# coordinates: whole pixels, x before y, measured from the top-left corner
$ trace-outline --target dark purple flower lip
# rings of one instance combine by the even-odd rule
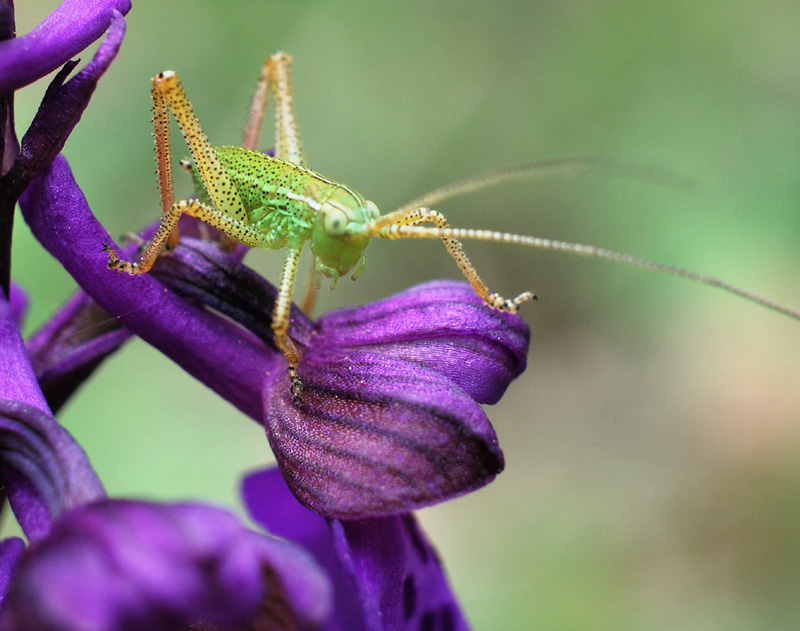
[[[267,433],[280,467],[291,488],[300,501],[321,514],[339,518],[357,518],[403,512],[466,493],[490,482],[503,469],[503,458],[494,431],[479,404],[444,375],[410,362],[363,351],[316,350],[306,353],[301,373],[306,389],[297,403],[289,390],[288,377],[282,374],[265,384],[265,421]]]

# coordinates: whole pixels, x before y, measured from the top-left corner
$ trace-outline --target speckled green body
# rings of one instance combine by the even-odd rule
[[[263,246],[272,249],[279,249],[287,246],[299,248],[310,239],[316,213],[336,188],[345,188],[309,169],[259,152],[233,146],[215,147],[221,162],[237,190],[246,212],[249,223],[263,235]],[[192,172],[196,193],[201,202],[213,204],[197,169],[193,167]]]

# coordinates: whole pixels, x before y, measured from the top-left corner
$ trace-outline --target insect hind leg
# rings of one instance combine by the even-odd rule
[[[294,108],[292,85],[291,56],[283,52],[277,52],[266,59],[262,67],[256,89],[254,93],[244,134],[242,146],[253,150],[257,149],[258,139],[271,95],[275,106],[275,154],[277,158],[302,166],[307,164],[301,141]]]

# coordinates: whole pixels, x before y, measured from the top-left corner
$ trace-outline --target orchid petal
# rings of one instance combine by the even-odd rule
[[[503,459],[494,430],[479,405],[451,381],[439,373],[407,362],[362,351],[308,351],[299,371],[306,389],[296,402],[289,389],[288,376],[283,372],[266,381],[264,402],[266,431],[281,469],[294,493],[304,504],[328,517],[357,518],[402,512],[466,493],[488,483],[503,469]]]
[[[65,0],[41,23],[31,32],[17,38],[0,42],[0,94],[7,94],[39,79],[61,66],[101,36],[108,29],[116,14],[126,14],[131,8],[130,0]]]

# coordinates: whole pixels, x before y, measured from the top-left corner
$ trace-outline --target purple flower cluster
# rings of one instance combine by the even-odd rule
[[[295,309],[290,333],[304,355],[299,371],[306,390],[298,401],[291,395],[284,357],[275,347],[269,323],[277,291],[215,243],[187,237],[146,276],[132,277],[109,273],[99,244],[112,241],[91,212],[60,151],[123,41],[128,0],[67,0],[30,34],[14,39],[11,7],[0,2],[0,112],[5,122],[0,197],[0,469],[8,501],[29,542],[11,537],[0,542],[0,630],[355,629],[461,630],[467,627],[435,552],[409,511],[469,492],[490,482],[503,469],[503,456],[481,404],[495,402],[524,367],[530,331],[518,317],[488,310],[464,283],[431,282],[376,303],[329,313],[313,321]],[[108,497],[82,449],[53,415],[105,359],[134,334],[147,341],[264,427],[279,468],[251,474],[242,483],[247,511],[270,535],[247,529],[231,513],[200,503],[165,504]],[[18,332],[27,302],[23,291],[9,282],[13,210],[17,201],[34,235],[77,281],[81,290],[25,343]],[[20,146],[13,129],[13,92],[61,66]],[[70,57],[106,33],[90,63],[74,76]]]

